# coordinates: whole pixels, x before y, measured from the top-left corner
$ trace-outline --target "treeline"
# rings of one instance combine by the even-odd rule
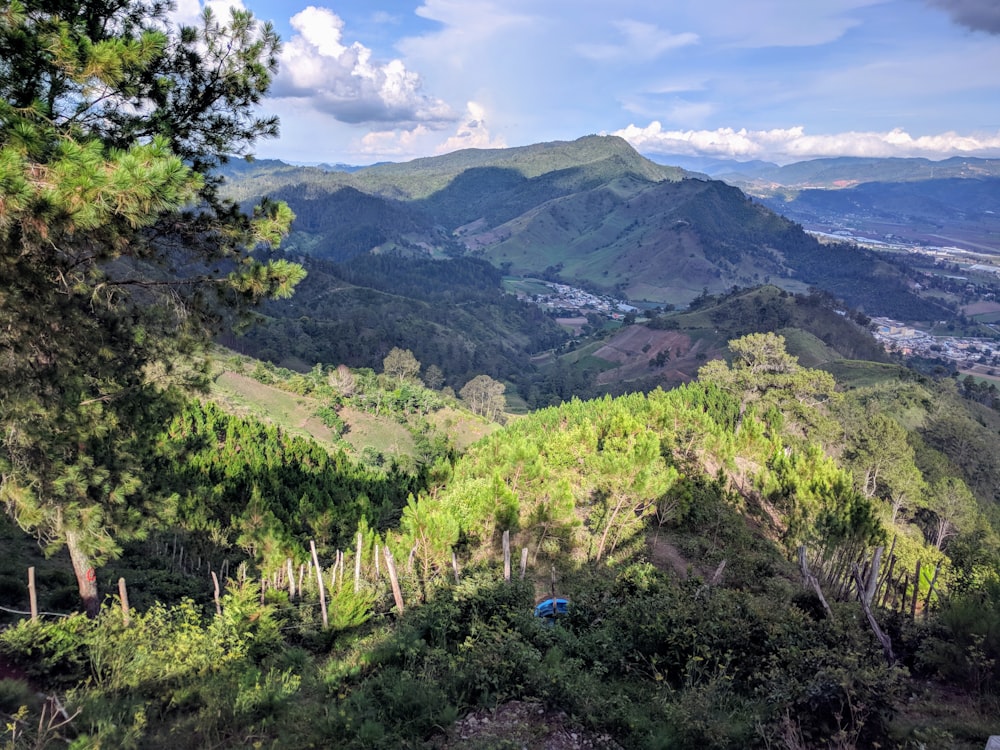
[[[466,259],[435,261],[396,256],[362,256],[342,266],[307,259],[309,274],[292,300],[263,308],[266,317],[238,338],[226,338],[225,343],[246,354],[302,370],[318,362],[375,368],[393,347],[411,350],[422,363],[437,365],[445,375],[445,382],[456,390],[479,373],[502,379],[533,370],[530,355],[562,343],[567,335],[538,308],[501,292],[498,272],[481,261]]]
[[[228,414],[213,404],[193,401],[167,426],[162,439],[162,450],[154,471],[150,472],[151,490],[176,497],[176,506],[172,514],[181,530],[209,538],[219,554],[241,552],[264,568],[283,562],[289,556],[304,560],[310,539],[326,550],[349,544],[360,522],[378,530],[395,524],[408,496],[426,487],[429,467],[415,473],[391,465],[376,471],[350,459],[343,451],[329,452],[313,441],[290,435],[269,424]]]
[[[408,477],[369,471],[210,408],[193,405],[164,433],[162,482],[179,493],[177,521],[242,547],[254,564],[233,576],[218,601],[152,607],[124,625],[119,609],[105,609],[99,619],[21,625],[0,637],[0,648],[35,676],[75,687],[71,709],[84,711],[71,729],[78,737],[115,746],[166,747],[181,732],[203,744],[390,748],[436,741],[464,709],[516,700],[567,713],[578,726],[634,748],[667,739],[677,747],[770,747],[792,738],[806,746],[841,741],[856,747],[892,746],[930,736],[951,743],[957,728],[892,722],[894,713],[917,692],[909,678],[953,680],[987,708],[1000,685],[996,532],[958,475],[933,473],[948,466],[946,453],[912,439],[895,415],[925,407],[919,381],[839,392],[830,374],[800,366],[774,334],[754,334],[731,342],[732,362],[707,362],[697,382],[670,391],[568,403],[529,415],[477,444],[432,488]],[[816,567],[868,561],[877,544],[900,569],[942,570],[909,583],[902,595],[922,603],[917,616],[877,613],[898,654],[890,660],[861,620],[856,588],[828,589],[826,608],[789,562],[802,544]],[[330,581],[330,625],[319,621],[317,590],[291,594],[278,572],[306,568],[313,536],[321,549],[321,580]],[[569,613],[548,626],[531,616],[536,587],[570,599]],[[503,580],[503,547],[507,540],[525,567],[525,582]],[[37,708],[12,724],[26,739],[47,729],[27,720]],[[399,355],[391,363],[404,377],[410,360]],[[350,569],[363,571],[352,587]]]

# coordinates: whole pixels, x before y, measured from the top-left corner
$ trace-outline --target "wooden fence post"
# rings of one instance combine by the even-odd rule
[[[528,557],[528,547],[523,547],[521,552],[520,575],[520,580],[524,580],[526,572],[526,568]]]
[[[294,570],[293,564],[291,558],[286,558],[286,571],[288,579],[289,598],[290,600],[295,598],[296,592]]]
[[[832,617],[832,613],[828,604],[823,594],[818,581],[814,575],[810,572],[806,556],[807,550],[805,545],[798,546],[798,555],[800,570],[805,584],[809,586],[814,592],[819,600],[825,612],[827,617]],[[859,589],[859,594],[863,597],[862,589]]]
[[[37,594],[35,580],[35,568],[32,566],[28,568],[28,586],[31,617],[32,622],[38,622],[38,613]]]
[[[363,536],[361,532],[358,532],[356,546],[356,554],[354,580],[354,591],[358,592],[360,587],[360,583],[362,559],[362,552]]]
[[[118,587],[122,611],[123,613],[123,621],[125,626],[130,626],[130,610],[126,582],[123,576],[118,579]]]
[[[215,572],[213,570],[211,574],[214,586],[214,599],[217,615],[221,616],[222,612],[220,598],[220,587],[219,580]]]
[[[877,546],[873,554],[870,569],[868,573],[867,584],[866,588],[863,594],[867,603],[871,605],[874,599],[876,592],[880,570],[881,557],[884,550],[883,546]]]
[[[885,657],[889,666],[894,664],[895,660],[890,637],[882,631],[865,597],[865,588],[859,568],[855,563],[853,570],[858,592],[858,597],[867,620],[882,648]]]
[[[404,602],[399,584],[393,556],[388,546],[384,547],[384,553],[387,570],[389,576],[395,604],[400,615],[404,613]]]
[[[509,530],[505,530],[503,533],[503,546],[504,568],[504,580],[509,583],[511,579],[511,566]]]
[[[315,542],[310,539],[310,545],[312,560],[316,570],[316,577],[318,584],[321,607],[322,621],[325,630],[328,626],[328,615],[327,611],[324,587],[322,576],[322,571],[319,565]]]

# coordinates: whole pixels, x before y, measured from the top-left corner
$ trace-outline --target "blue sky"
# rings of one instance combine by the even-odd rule
[[[1000,157],[1000,0],[700,0],[696,3],[635,0],[353,0],[310,5],[296,0],[241,0],[259,18],[272,21],[283,39],[281,69],[265,107],[283,121],[281,139],[259,143],[257,156],[291,161],[362,164],[405,160],[467,148],[519,146],[598,133],[622,135],[646,155],[679,154],[787,162],[824,156],[922,156],[933,159],[962,155]],[[178,18],[192,19],[206,0],[178,0]],[[216,12],[236,2],[209,0]]]

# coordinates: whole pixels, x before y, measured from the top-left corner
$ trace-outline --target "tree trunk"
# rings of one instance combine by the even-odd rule
[[[609,533],[611,530],[615,521],[625,502],[625,497],[619,496],[615,507],[609,518],[601,537],[595,560],[597,563],[602,559]]]
[[[96,576],[96,572],[92,566],[89,556],[80,548],[79,532],[67,530],[66,535],[66,544],[69,552],[77,582],[82,604],[87,615],[92,618],[96,617],[99,611],[99,603]]]

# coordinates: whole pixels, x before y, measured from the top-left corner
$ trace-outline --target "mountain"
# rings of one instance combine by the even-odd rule
[[[742,187],[755,194],[767,188],[838,188],[868,182],[910,182],[949,178],[968,179],[980,179],[1000,176],[1000,160],[965,157],[956,157],[935,161],[923,158],[836,157],[812,159],[781,165],[761,160],[743,161],[679,155],[656,157],[657,162],[666,165],[675,165],[707,174],[712,177]]]
[[[349,173],[266,164],[256,171],[228,171],[230,197],[249,202],[267,194],[287,201],[298,217],[286,247],[288,253],[342,262],[361,254],[393,252],[431,258],[482,257],[511,275],[537,276],[653,304],[687,305],[704,290],[714,293],[771,281],[796,292],[829,279],[849,278],[831,291],[875,313],[927,320],[942,317],[943,309],[914,295],[905,273],[867,253],[850,247],[834,249],[820,245],[797,226],[724,183],[645,159],[619,137],[587,136],[574,141],[549,143],[509,149],[470,150],[399,164],[383,164]]]
[[[738,187],[759,199],[764,205],[811,230],[826,232],[849,232],[852,236],[933,246],[956,246],[965,250],[997,252],[1000,246],[996,238],[1000,230],[1000,160],[959,157],[936,161],[920,158],[868,158],[846,157],[808,160],[781,166],[760,161],[744,162],[659,156],[660,160],[693,168]]]

